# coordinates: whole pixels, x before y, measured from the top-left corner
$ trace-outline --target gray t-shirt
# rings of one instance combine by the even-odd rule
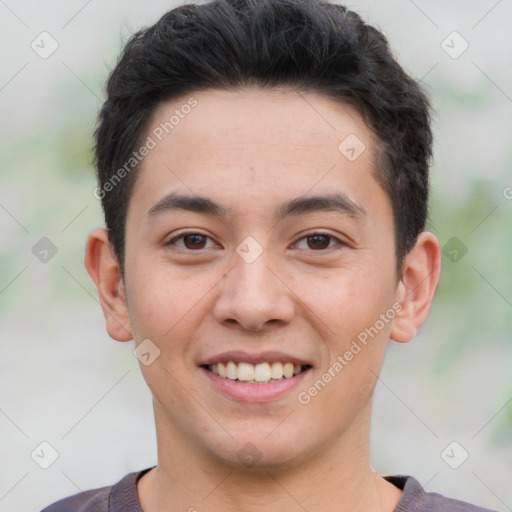
[[[41,512],[143,512],[137,495],[136,484],[141,477],[152,468],[148,468],[141,471],[128,474],[115,485],[86,491],[63,499],[46,508]],[[425,492],[417,480],[409,476],[388,476],[384,478],[403,491],[402,497],[394,512],[496,512],[482,508],[460,501],[447,498],[437,493]]]

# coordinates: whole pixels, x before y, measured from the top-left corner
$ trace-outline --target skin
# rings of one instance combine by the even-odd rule
[[[394,510],[402,492],[375,473],[370,463],[368,435],[373,392],[389,340],[409,342],[427,315],[439,276],[440,250],[436,237],[430,232],[421,233],[414,248],[406,255],[400,276],[396,274],[393,218],[390,200],[375,179],[374,136],[354,109],[314,93],[300,94],[286,89],[264,90],[254,88],[235,91],[206,90],[193,95],[199,104],[145,157],[130,199],[126,222],[125,274],[123,279],[104,229],[95,229],[87,239],[85,265],[97,286],[110,337],[120,341],[149,339],[160,349],[160,356],[149,366],[140,366],[153,397],[158,449],[158,465],[138,482],[137,491],[144,511],[195,510],[256,511]],[[280,350],[311,362],[313,366],[298,388],[271,402],[251,403],[229,397],[216,390],[198,364],[206,358],[227,350],[251,351]],[[362,332],[399,302],[401,309],[307,405],[298,402],[297,393],[313,385]],[[275,206],[297,197],[328,194],[339,190],[365,211],[361,217],[338,211],[317,211],[274,219]],[[170,192],[205,196],[230,210],[224,219],[182,209],[148,217],[149,210]],[[351,162],[337,148],[349,134],[356,134],[367,149]],[[235,248],[249,235],[261,245],[262,254],[250,264],[240,257]],[[162,103],[154,114],[148,134],[186,101]],[[260,458],[254,466],[248,468],[236,454],[249,441],[257,448]],[[189,231],[206,235],[198,250],[190,238],[170,240]],[[327,233],[320,250],[306,235]]]

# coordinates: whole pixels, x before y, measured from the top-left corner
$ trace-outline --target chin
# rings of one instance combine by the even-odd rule
[[[270,471],[281,470],[296,466],[299,458],[304,458],[307,449],[304,445],[303,439],[295,430],[293,435],[283,429],[280,435],[272,431],[278,423],[273,422],[273,428],[257,428],[240,430],[240,435],[236,435],[234,430],[230,430],[235,436],[224,446],[217,445],[216,449],[212,450],[216,457],[229,466],[252,471]]]

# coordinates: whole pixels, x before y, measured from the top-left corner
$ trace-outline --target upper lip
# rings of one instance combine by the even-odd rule
[[[200,362],[199,366],[209,365],[221,362],[226,362],[230,361],[239,362],[244,362],[254,364],[269,362],[280,362],[285,363],[289,362],[295,365],[308,365],[312,366],[311,362],[283,352],[275,351],[267,351],[255,353],[248,353],[244,351],[226,351],[210,357]]]

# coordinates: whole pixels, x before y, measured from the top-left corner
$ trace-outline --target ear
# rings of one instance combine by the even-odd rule
[[[86,244],[84,263],[87,270],[94,282],[98,291],[100,301],[105,318],[107,331],[112,338],[118,341],[128,341],[132,339],[132,335],[123,281],[119,265],[113,252],[105,229],[99,228],[92,231],[88,236]]]
[[[414,338],[417,330],[424,322],[428,313],[439,278],[440,273],[441,257],[440,245],[435,235],[430,232],[421,232],[418,237],[415,245],[404,259],[401,276],[397,288],[395,298],[402,306],[395,316],[389,337],[396,342],[408,342]]]

